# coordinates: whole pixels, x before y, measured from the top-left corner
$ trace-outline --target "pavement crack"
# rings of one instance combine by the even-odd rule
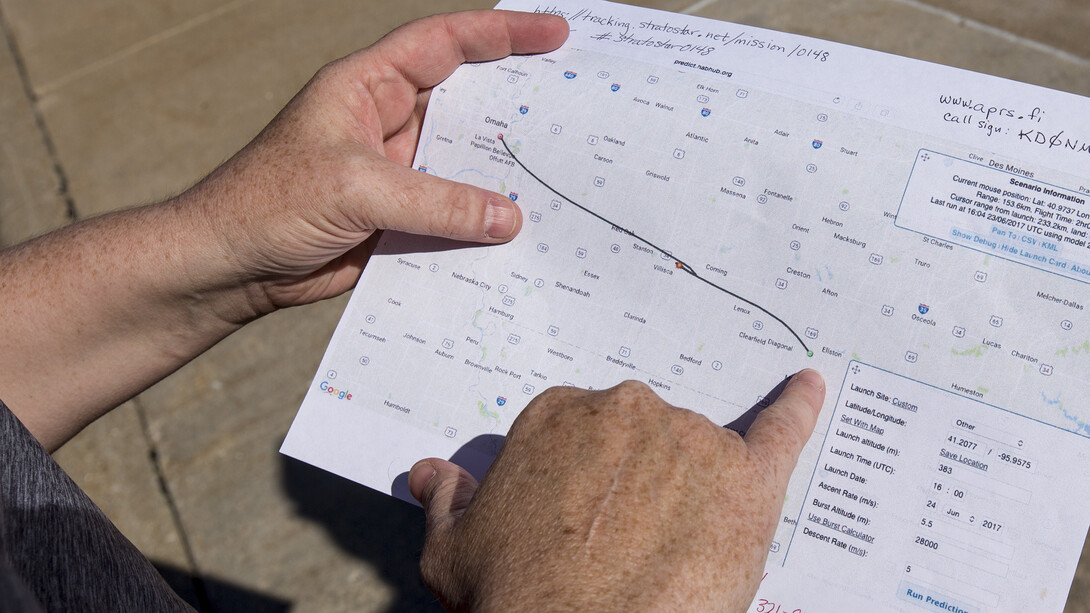
[[[67,174],[58,156],[54,142],[38,103],[38,97],[35,93],[27,67],[13,31],[4,13],[2,5],[0,5],[0,32],[3,36],[11,54],[25,95],[28,101],[38,132],[51,162],[52,168],[57,184],[57,192],[65,204],[67,217],[69,222],[76,222],[79,218],[78,211],[69,189]]]
[[[178,535],[188,565],[190,569],[190,577],[199,608],[202,613],[210,613],[214,611],[201,571],[198,564],[168,480],[163,470],[157,444],[152,436],[145,409],[141,400],[139,397],[133,399],[141,430],[148,448],[148,456],[153,468],[158,485],[170,512],[171,520]]]

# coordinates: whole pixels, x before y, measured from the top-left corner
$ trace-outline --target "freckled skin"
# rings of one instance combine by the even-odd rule
[[[0,396],[47,449],[55,449],[91,421],[161,379],[248,322],[275,310],[338,295],[354,285],[371,252],[367,241],[380,228],[493,243],[512,239],[522,224],[517,206],[501,195],[431,177],[408,168],[430,90],[461,63],[550,50],[561,44],[568,29],[563,18],[485,11],[433,17],[403,26],[371,47],[324,67],[252,143],[191,189],[164,202],[88,220],[0,253],[0,339]],[[814,424],[824,390],[818,375],[800,376],[751,427],[745,441],[696,414],[667,405],[643,384],[627,383],[601,393],[565,388],[546,391],[516,422],[505,447],[481,488],[454,465],[433,459],[414,467],[409,486],[427,509],[427,541],[421,564],[424,577],[441,600],[454,610],[706,610],[743,611],[754,594],[791,469]]]
[[[756,593],[791,471],[813,427],[824,396],[824,385],[818,373],[806,371],[793,379],[777,402],[758,417],[745,439],[695,413],[666,404],[645,384],[629,381],[604,392],[555,387],[538,396],[517,419],[498,458],[478,489],[470,476],[442,460],[427,460],[427,467],[439,471],[429,479],[418,463],[410,477],[410,487],[428,512],[428,534],[422,561],[423,578],[449,609],[457,611],[590,610],[745,611]]]
[[[0,397],[47,449],[54,450],[90,422],[168,375],[246,323],[280,308],[310,303],[341,294],[355,285],[369,256],[377,230],[388,229],[489,243],[511,240],[522,226],[518,207],[500,194],[432,177],[409,168],[430,90],[463,62],[493,60],[515,53],[539,53],[557,48],[568,34],[563,18],[498,11],[473,11],[425,18],[397,29],[370,47],[325,66],[250,144],[186,192],[163,202],[87,220],[0,253],[0,339]]]

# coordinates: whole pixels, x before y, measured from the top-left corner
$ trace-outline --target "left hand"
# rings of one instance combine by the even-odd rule
[[[47,449],[55,449],[87,424],[169,374],[247,322],[279,308],[312,302],[342,293],[355,285],[370,252],[364,241],[380,228],[489,243],[509,240],[520,229],[521,215],[512,201],[493,192],[440,179],[409,169],[430,90],[464,61],[494,60],[512,53],[546,52],[562,44],[568,23],[560,17],[499,11],[474,11],[426,18],[400,27],[374,45],[324,67],[254,141],[190,190],[168,201],[86,220],[0,253],[0,284],[7,289],[0,307],[0,335],[6,344],[0,355],[0,396]]]
[[[215,257],[228,264],[210,272],[209,283],[257,284],[260,291],[248,293],[257,316],[277,308],[312,302],[343,293],[356,283],[370,251],[363,242],[380,228],[495,244],[511,239],[521,227],[521,212],[511,200],[490,191],[429,176],[410,168],[430,91],[462,63],[495,60],[511,54],[537,53],[556,49],[567,37],[567,21],[554,16],[487,10],[432,16],[401,26],[370,47],[325,66],[253,142],[178,200],[184,205],[192,205],[225,249]]]

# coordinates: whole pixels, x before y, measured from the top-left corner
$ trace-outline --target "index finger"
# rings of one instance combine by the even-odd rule
[[[791,378],[784,390],[773,404],[759,413],[746,434],[745,441],[750,451],[768,460],[775,475],[784,479],[784,486],[797,461],[802,449],[812,433],[825,398],[825,385],[822,377],[816,370],[804,369]]]
[[[372,47],[389,66],[395,69],[410,83],[420,89],[430,88],[442,81],[459,65],[466,62],[492,61],[513,54],[542,53],[556,49],[566,40],[568,33],[568,22],[559,16],[499,10],[476,10],[427,17],[407,24],[391,32]]]

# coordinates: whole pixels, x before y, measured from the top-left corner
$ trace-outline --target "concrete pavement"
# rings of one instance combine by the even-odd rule
[[[267,317],[231,337],[172,376],[88,428],[56,454],[58,460],[185,596],[205,611],[413,611],[439,608],[417,579],[416,557],[422,545],[422,515],[418,509],[279,455],[277,451],[346,300],[340,299]],[[0,244],[8,245],[75,220],[164,197],[186,188],[246,143],[323,63],[370,43],[401,22],[433,12],[488,6],[481,1],[267,0],[0,0],[0,215]],[[1090,95],[1090,5],[1081,0],[799,0],[665,0],[640,4],[834,40]],[[1084,556],[1067,612],[1090,612],[1090,558]]]

